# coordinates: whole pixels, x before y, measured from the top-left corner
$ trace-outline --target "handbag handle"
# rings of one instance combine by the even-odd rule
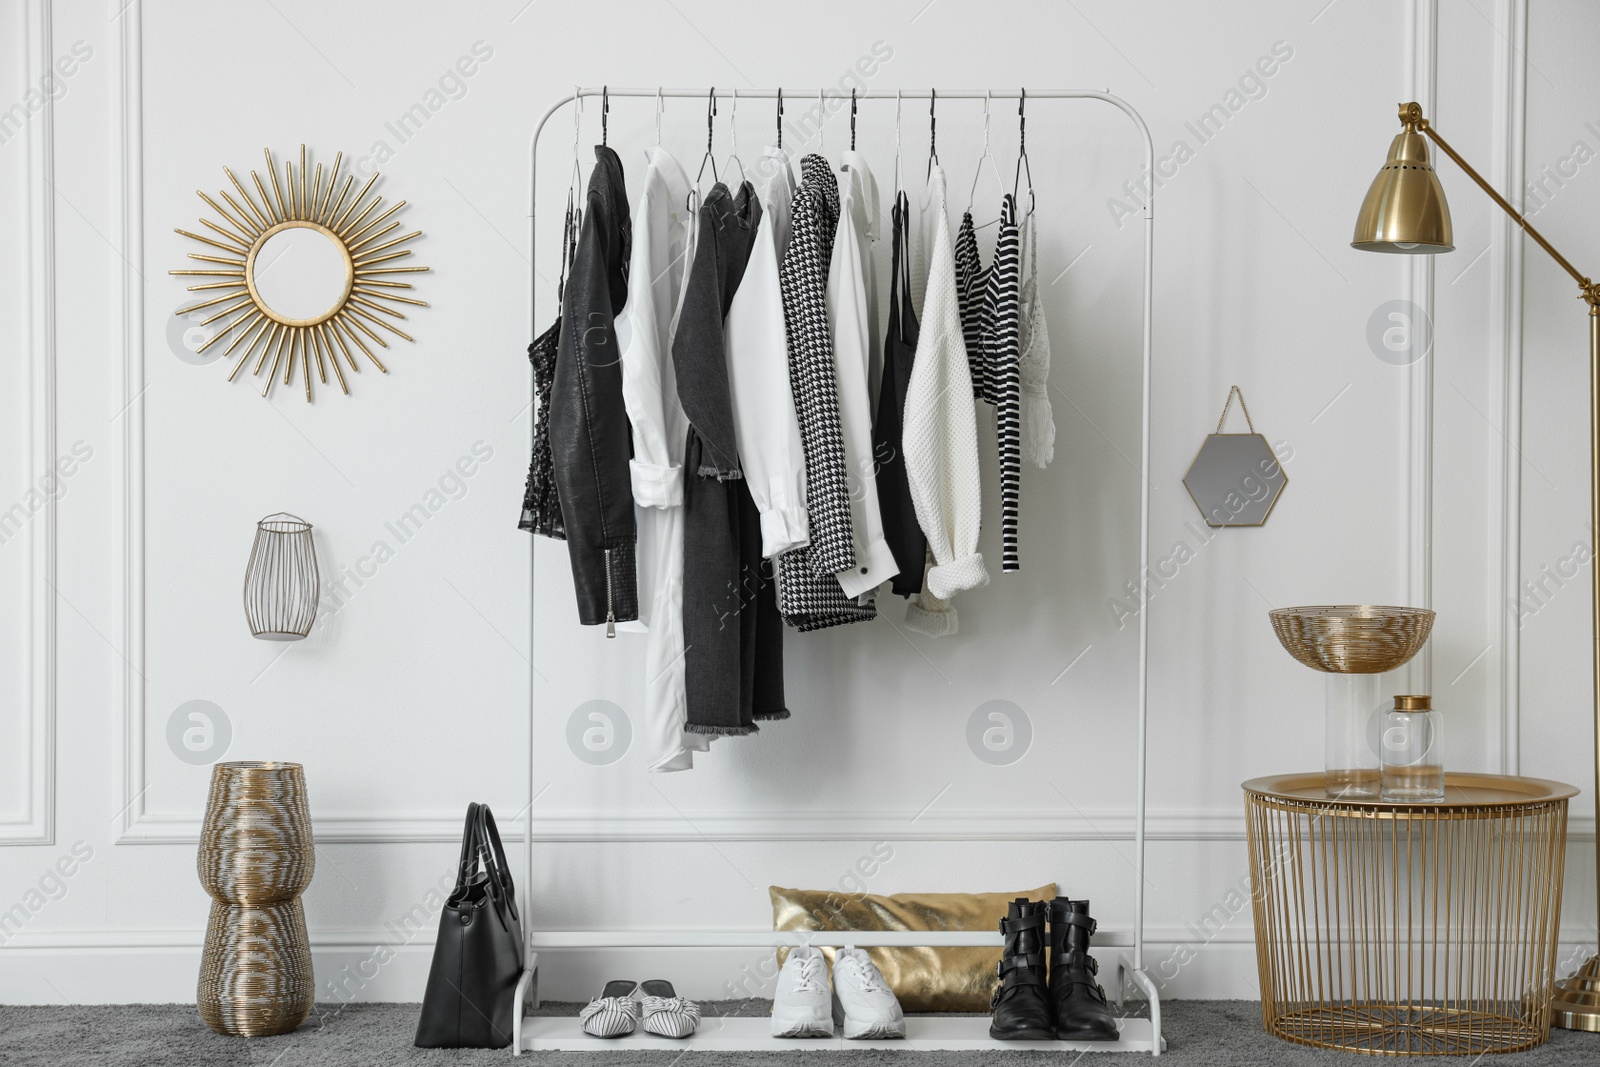
[[[463,834],[457,874],[456,887],[458,891],[465,887],[475,871],[478,848],[479,827],[481,820],[479,814],[480,804],[473,802],[468,806]]]
[[[483,857],[483,863],[491,886],[503,893],[512,917],[518,918],[515,897],[515,888],[501,840],[492,811],[486,803],[478,806],[478,818],[477,843]]]

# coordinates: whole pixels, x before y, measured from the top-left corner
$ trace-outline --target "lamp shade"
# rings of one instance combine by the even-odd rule
[[[1407,254],[1427,254],[1454,251],[1453,238],[1449,209],[1438,177],[1431,163],[1426,139],[1422,133],[1408,130],[1394,137],[1386,162],[1370,186],[1360,210],[1351,246],[1362,251]]]

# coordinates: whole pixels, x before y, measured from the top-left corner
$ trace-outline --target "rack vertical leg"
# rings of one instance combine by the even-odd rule
[[[1134,968],[1126,956],[1118,958],[1116,1000],[1119,1009],[1124,1006],[1129,979],[1145,994],[1149,1007],[1149,1012],[1152,1028],[1152,1056],[1159,1056],[1165,1047],[1161,1026],[1161,1010],[1158,989],[1153,980],[1142,970]]]
[[[538,987],[538,953],[529,953],[524,971],[519,979],[514,995],[513,1014],[513,1056],[520,1056],[523,1049],[522,1029],[524,1016],[540,1006]]]

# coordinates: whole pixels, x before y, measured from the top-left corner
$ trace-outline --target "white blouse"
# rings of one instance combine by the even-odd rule
[[[839,412],[849,486],[856,566],[836,574],[842,590],[852,598],[860,598],[897,574],[898,567],[884,533],[878,497],[872,437],[872,399],[875,356],[880,352],[871,239],[878,213],[876,184],[862,156],[853,151],[845,153],[840,171],[840,212],[829,271],[826,298],[833,350]],[[876,362],[881,375],[881,355]]]
[[[788,239],[790,203],[796,188],[787,156],[779,149],[768,148],[758,162],[752,180],[761,195],[762,214],[746,270],[732,301],[725,325],[727,370],[733,405],[735,433],[743,474],[761,518],[762,555],[769,558],[810,543],[805,500],[804,454],[788,367],[787,340],[778,267]]]
[[[632,220],[633,238],[628,299],[615,323],[623,380],[624,404],[631,426],[634,455],[630,465],[638,531],[639,624],[618,624],[618,630],[647,629],[644,714],[639,737],[656,771],[692,769],[692,750],[707,750],[706,738],[683,732],[687,708],[683,662],[685,641],[682,623],[683,583],[683,460],[689,423],[678,403],[671,342],[692,252],[695,216],[685,206],[691,183],[680,164],[660,147],[647,148],[641,195]]]

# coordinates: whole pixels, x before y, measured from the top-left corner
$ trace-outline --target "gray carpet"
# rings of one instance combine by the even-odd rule
[[[8,1067],[91,1063],[100,1067],[236,1067],[349,1067],[396,1064],[512,1064],[509,1050],[418,1050],[411,1045],[418,1006],[409,1004],[328,1005],[292,1035],[248,1040],[221,1037],[206,1029],[190,1005],[35,1007],[0,1006],[0,1063]],[[1176,1001],[1163,1004],[1163,1020],[1170,1051],[1160,1061],[1173,1067],[1275,1067],[1372,1063],[1343,1053],[1310,1049],[1276,1040],[1263,1033],[1258,1003],[1241,1001]],[[1054,1052],[900,1053],[870,1048],[847,1052],[715,1053],[671,1051],[531,1054],[516,1062],[530,1065],[663,1067],[680,1062],[805,1067],[815,1065],[949,1067],[974,1064],[1015,1065],[1145,1062],[1133,1053],[1074,1057]],[[1548,1044],[1528,1052],[1494,1058],[1495,1066],[1546,1067],[1600,1063],[1600,1036],[1556,1030]],[[705,1003],[706,1015],[766,1013],[766,1001]],[[1418,1057],[1408,1063],[1470,1065],[1469,1058]],[[575,1014],[578,1005],[546,1004],[540,1014]]]

